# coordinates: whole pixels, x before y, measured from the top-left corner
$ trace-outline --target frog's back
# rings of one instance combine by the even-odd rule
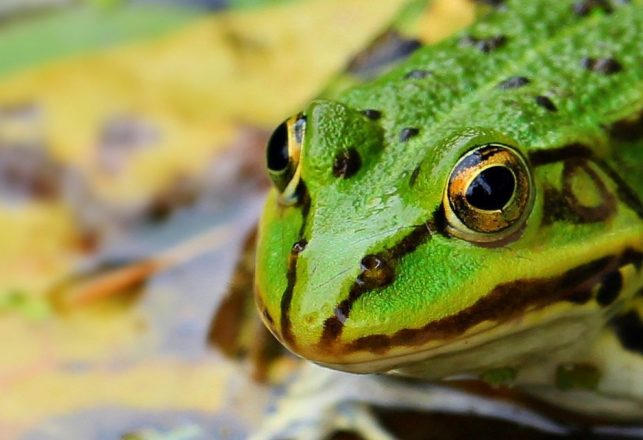
[[[439,144],[445,134],[470,126],[494,127],[518,141],[526,150],[540,158],[557,147],[582,144],[603,158],[620,153],[610,147],[611,140],[641,136],[640,109],[643,103],[643,8],[640,1],[625,2],[591,1],[507,1],[486,19],[474,25],[455,38],[419,50],[406,63],[375,81],[347,92],[341,101],[351,107],[382,110],[381,124],[387,136],[387,147],[394,151],[389,156],[415,158],[414,150],[429,149]],[[421,142],[404,145],[397,139],[402,129],[412,127],[428,134]],[[639,119],[631,119],[638,110]]]

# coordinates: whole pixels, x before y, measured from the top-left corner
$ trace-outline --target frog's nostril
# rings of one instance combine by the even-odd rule
[[[362,270],[356,282],[365,288],[374,288],[386,286],[394,280],[395,276],[394,269],[383,259],[376,255],[368,255],[361,260],[361,268]]]
[[[344,178],[349,178],[358,172],[361,166],[361,158],[358,152],[353,147],[351,149],[338,153],[334,160],[332,173],[335,177]]]

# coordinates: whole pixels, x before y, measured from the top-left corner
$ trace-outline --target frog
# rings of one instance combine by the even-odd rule
[[[641,1],[476,1],[477,22],[433,45],[409,37],[405,27],[430,2],[412,0],[390,29],[359,55],[305,108],[276,127],[266,146],[266,168],[272,184],[257,231],[245,245],[238,272],[210,330],[210,339],[229,355],[239,348],[229,340],[245,339],[256,367],[254,379],[267,380],[267,368],[280,354],[268,334],[304,362],[291,380],[277,389],[269,414],[254,438],[326,438],[335,430],[352,430],[365,438],[392,438],[372,413],[371,406],[476,414],[509,420],[550,433],[573,434],[579,420],[597,434],[613,433],[615,423],[629,436],[643,435],[642,346],[643,152],[641,136],[643,103],[641,42],[636,37],[643,27]],[[232,328],[256,310],[263,324],[249,331]],[[255,305],[239,299],[253,293]],[[508,392],[517,404],[507,405]]]
[[[276,128],[266,145],[266,167],[273,184],[259,222],[255,262],[254,297],[260,318],[278,341],[292,353],[323,368],[360,375],[391,375],[433,383],[462,378],[509,386],[529,396],[575,414],[638,425],[643,421],[643,101],[643,1],[508,0],[489,2],[488,11],[469,27],[434,45],[419,45],[381,73],[322,95]]]

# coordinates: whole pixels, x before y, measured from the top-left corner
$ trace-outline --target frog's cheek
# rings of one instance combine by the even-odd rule
[[[259,312],[267,326],[278,338],[283,341],[281,334],[282,304],[292,282],[292,271],[298,254],[305,245],[301,237],[301,229],[304,223],[305,213],[303,207],[291,206],[284,206],[280,201],[280,194],[276,189],[269,193],[259,225],[255,261],[255,297]]]

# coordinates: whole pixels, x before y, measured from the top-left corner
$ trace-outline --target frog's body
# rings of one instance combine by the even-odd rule
[[[604,416],[643,418],[643,371],[641,311],[643,276],[643,139],[641,135],[643,108],[643,8],[642,1],[516,1],[497,2],[502,6],[451,40],[419,49],[399,66],[373,81],[348,90],[329,100],[318,100],[275,132],[268,148],[268,165],[277,188],[270,193],[259,229],[256,284],[257,302],[264,322],[284,345],[299,355],[325,366],[357,373],[384,372],[433,379],[465,375],[485,378],[501,376],[544,397],[551,391],[562,405]],[[594,404],[574,393],[595,395]]]

